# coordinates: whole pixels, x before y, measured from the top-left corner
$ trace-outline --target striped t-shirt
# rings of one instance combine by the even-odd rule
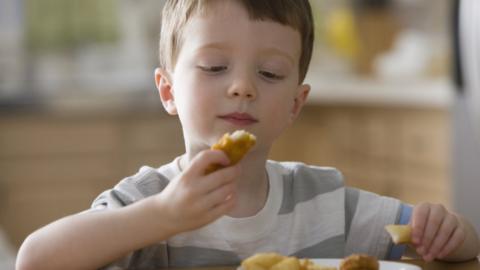
[[[345,187],[340,173],[332,168],[310,166],[300,163],[267,161],[266,166],[269,182],[269,191],[265,205],[256,215],[244,218],[222,217],[210,224],[195,230],[179,234],[163,242],[133,252],[126,257],[104,268],[107,269],[123,268],[140,269],[174,267],[238,265],[243,259],[259,252],[273,252],[307,258],[340,258],[353,253],[366,253],[381,259],[392,259],[393,245],[383,227],[388,224],[405,223],[409,221],[408,207],[397,200],[357,189]],[[124,179],[112,189],[104,192],[93,202],[92,209],[111,209],[125,206],[147,197],[161,192],[172,179],[181,173],[177,158],[172,162],[157,169],[143,166],[136,175]],[[395,257],[401,255],[397,249]]]

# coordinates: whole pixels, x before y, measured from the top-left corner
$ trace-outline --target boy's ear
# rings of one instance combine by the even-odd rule
[[[171,115],[177,115],[177,110],[174,97],[173,90],[169,74],[166,70],[159,68],[155,68],[155,80],[156,86],[158,90],[161,101],[166,111]]]
[[[295,97],[293,106],[291,112],[289,122],[292,123],[294,122],[300,113],[306,101],[311,88],[310,85],[306,84],[302,84],[297,87],[297,92]]]

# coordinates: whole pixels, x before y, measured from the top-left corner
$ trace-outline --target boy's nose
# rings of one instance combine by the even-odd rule
[[[244,98],[252,100],[256,98],[257,92],[255,86],[250,82],[245,81],[241,81],[241,82],[238,81],[232,85],[231,86],[228,91],[228,95],[231,97],[237,97]]]

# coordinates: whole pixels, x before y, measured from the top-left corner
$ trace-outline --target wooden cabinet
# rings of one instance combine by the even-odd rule
[[[450,198],[449,123],[449,112],[439,109],[426,109],[394,107],[334,106],[307,106],[297,121],[278,141],[274,146],[271,157],[280,160],[298,160],[311,164],[336,167],[343,173],[347,184],[384,195],[396,197],[408,203],[417,203],[421,201],[437,202],[450,206]]]
[[[177,119],[166,115],[162,112],[141,111],[133,113],[129,112],[103,114],[89,113],[73,113],[61,114],[44,112],[0,114],[0,205],[0,224],[6,231],[13,244],[19,246],[25,237],[34,230],[63,216],[75,213],[88,208],[93,200],[100,192],[113,186],[124,177],[134,174],[143,165],[158,166],[171,160],[183,152],[182,133]]]

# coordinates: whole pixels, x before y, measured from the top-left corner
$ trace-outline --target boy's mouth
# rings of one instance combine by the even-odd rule
[[[224,120],[236,126],[246,126],[254,124],[258,122],[258,120],[254,118],[254,117],[247,113],[240,113],[234,112],[236,113],[232,113],[224,115],[220,115],[219,118]]]

